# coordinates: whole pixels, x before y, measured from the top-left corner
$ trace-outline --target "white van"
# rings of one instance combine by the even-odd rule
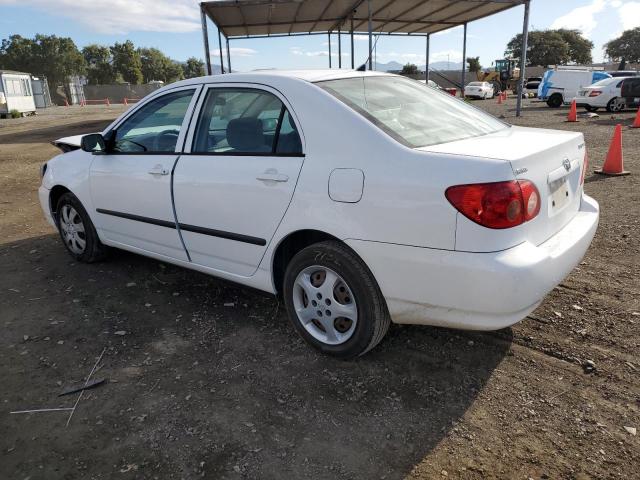
[[[607,72],[588,69],[572,69],[556,68],[545,71],[538,89],[538,98],[546,101],[549,107],[557,108],[564,104],[568,104],[576,97],[579,90],[601,80],[612,77]]]

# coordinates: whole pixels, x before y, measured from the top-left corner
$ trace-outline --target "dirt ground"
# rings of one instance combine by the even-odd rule
[[[100,130],[124,108],[97,106],[54,110],[31,119],[0,120],[0,479],[208,478],[297,479],[499,478],[504,479],[579,479],[640,478],[640,437],[630,432],[640,427],[640,271],[640,130],[624,130],[625,163],[632,176],[612,178],[588,174],[586,190],[600,202],[602,213],[598,234],[583,263],[546,300],[534,314],[512,328],[491,333],[469,333],[429,327],[394,326],[381,345],[358,361],[342,362],[316,354],[296,336],[278,302],[266,294],[117,250],[105,263],[86,265],[74,263],[42,216],[36,194],[39,166],[58,151],[47,142],[63,136]],[[555,110],[527,101],[523,118],[515,119],[513,98],[501,106],[492,101],[474,103],[516,124],[584,132],[592,167],[602,164],[615,123],[631,124],[633,112],[565,123],[566,109]],[[64,388],[82,383],[103,350],[107,349],[94,378],[108,378],[107,384],[85,392],[68,426],[69,411],[31,414],[9,414],[16,410],[73,406],[78,396],[56,397]]]

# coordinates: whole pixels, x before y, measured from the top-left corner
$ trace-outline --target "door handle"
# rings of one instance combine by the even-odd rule
[[[152,168],[148,173],[152,175],[163,175],[161,176],[167,175],[170,173],[168,169],[166,169],[161,165],[159,164]]]
[[[268,171],[263,173],[256,177],[257,180],[264,181],[283,182],[287,182],[289,178],[287,175],[278,173],[276,172]]]

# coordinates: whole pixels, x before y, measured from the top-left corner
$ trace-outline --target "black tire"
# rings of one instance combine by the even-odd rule
[[[337,241],[325,241],[310,246],[297,253],[289,263],[285,272],[283,288],[284,301],[291,323],[303,339],[312,346],[322,352],[343,359],[350,359],[363,354],[375,347],[386,334],[391,322],[385,300],[375,279],[365,263],[347,246]],[[357,313],[357,320],[350,337],[343,343],[335,345],[323,342],[312,335],[299,320],[294,303],[294,295],[296,295],[296,281],[301,272],[315,265],[328,268],[343,278],[353,296]],[[334,315],[333,326],[340,319]],[[333,302],[341,303],[333,296]],[[310,323],[318,322],[313,319]],[[327,314],[325,320],[331,316]]]
[[[547,105],[552,108],[559,108],[563,103],[563,99],[561,94],[557,93],[553,94],[547,101]]]
[[[108,252],[108,248],[100,242],[94,226],[90,218],[85,209],[77,197],[68,191],[59,198],[56,208],[56,222],[61,239],[67,251],[75,260],[85,263],[93,263],[104,259]],[[76,235],[85,243],[83,251],[74,250],[74,241],[64,237],[67,235],[64,228],[65,222],[63,218],[63,208],[70,207],[76,212],[84,228],[84,232],[76,231],[72,232]],[[74,225],[79,224],[71,220]]]
[[[591,112],[596,112],[599,108],[600,107],[595,107],[587,105],[584,107],[586,111]]]
[[[624,110],[624,107],[621,107],[617,110],[615,106],[617,101],[617,97],[613,97],[607,104],[606,108],[607,112],[612,113],[616,113],[621,111]]]

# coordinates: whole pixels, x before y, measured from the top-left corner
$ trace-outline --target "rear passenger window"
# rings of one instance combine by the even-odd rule
[[[210,88],[202,108],[196,130],[192,149],[192,153],[241,154],[302,154],[300,138],[289,113],[284,105],[275,95],[261,90],[237,88]]]

